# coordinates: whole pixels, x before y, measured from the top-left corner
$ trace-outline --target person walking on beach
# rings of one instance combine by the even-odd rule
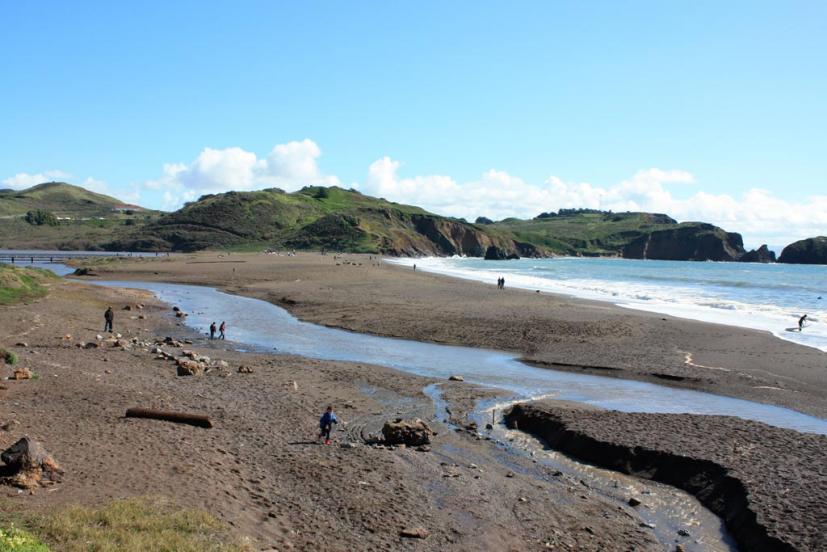
[[[215,322],[212,322],[209,329],[210,333],[210,339],[215,339],[216,327],[216,326]]]
[[[319,438],[326,437],[324,442],[327,446],[331,444],[330,434],[332,429],[332,424],[338,424],[338,420],[333,410],[332,406],[329,405],[324,413],[321,417],[319,422],[320,428]]]
[[[799,332],[803,331],[804,323],[805,322],[807,318],[807,314],[805,314],[799,319],[798,324],[799,328]]]
[[[104,314],[105,323],[105,327],[104,331],[107,331],[111,333],[113,332],[113,326],[114,314],[113,310],[111,306],[109,306]]]
[[[224,340],[225,336],[226,322],[224,321],[223,320],[219,328],[219,339]]]
[[[503,276],[500,280],[500,289],[503,290],[504,290],[505,286],[505,279]]]

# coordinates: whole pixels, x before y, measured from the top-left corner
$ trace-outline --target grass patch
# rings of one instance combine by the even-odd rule
[[[0,552],[49,552],[49,548],[34,536],[28,532],[12,525],[7,528],[0,527]]]
[[[47,295],[47,288],[42,284],[57,277],[49,271],[33,268],[16,267],[0,263],[0,305],[7,305],[39,298]]]
[[[15,525],[5,514],[0,518],[8,529],[26,537],[32,544],[27,548],[3,548],[4,541],[0,537],[0,551],[29,552],[46,552],[50,549],[73,552],[89,551],[104,552],[172,551],[179,552],[242,552],[252,549],[231,536],[226,525],[204,511],[178,508],[165,499],[140,497],[113,501],[99,508],[71,507],[48,514],[20,514]],[[14,525],[23,526],[25,530],[19,529]]]

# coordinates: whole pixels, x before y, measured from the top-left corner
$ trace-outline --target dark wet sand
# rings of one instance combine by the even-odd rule
[[[281,305],[303,320],[363,332],[421,340],[500,349],[521,353],[527,361],[557,369],[633,379],[705,391],[788,407],[821,417],[827,417],[827,353],[778,339],[769,333],[686,320],[617,307],[609,304],[518,290],[496,291],[496,287],[392,266],[365,255],[348,255],[338,258],[307,253],[293,257],[251,254],[202,253],[165,258],[134,259],[101,265],[94,268],[101,278],[161,281],[215,286],[228,291],[263,299]]]

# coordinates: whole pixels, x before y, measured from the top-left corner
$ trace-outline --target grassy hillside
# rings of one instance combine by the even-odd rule
[[[160,215],[157,211],[144,210],[127,213],[114,211],[113,207],[124,204],[121,200],[65,183],[44,183],[25,190],[0,190],[0,248],[31,249],[101,249],[103,244],[118,238],[155,219]],[[26,215],[30,212],[40,212],[43,216],[27,221]]]
[[[0,216],[19,215],[24,215],[31,210],[39,209],[51,212],[58,216],[89,217],[107,216],[111,215],[113,206],[124,203],[118,199],[105,195],[92,192],[80,187],[65,183],[51,182],[42,184],[23,190],[6,190],[0,191]]]
[[[112,208],[120,201],[67,184],[49,183],[18,192],[0,191],[0,213],[16,213],[0,217],[0,248],[108,249],[113,250],[163,251],[170,250],[192,251],[211,248],[254,249],[275,248],[312,249],[398,255],[463,255],[502,259],[518,256],[575,255],[662,259],[737,260],[744,254],[741,237],[705,223],[678,223],[665,215],[645,213],[615,213],[587,210],[566,210],[543,214],[531,220],[507,219],[497,222],[481,220],[476,224],[433,214],[415,206],[403,205],[336,187],[307,187],[291,194],[278,189],[207,195],[171,214],[143,211],[130,214],[115,213]],[[38,217],[23,218],[23,212],[40,208]]]
[[[136,247],[146,249],[173,249],[194,250],[212,247],[239,247],[253,245],[294,248],[325,248],[358,252],[411,254],[434,252],[433,238],[439,240],[441,230],[429,228],[427,222],[444,224],[469,233],[479,232],[476,227],[451,219],[430,214],[421,208],[398,204],[336,187],[308,187],[291,194],[275,189],[251,192],[231,192],[203,197],[175,212],[161,217],[156,222],[135,230],[128,238],[112,245],[120,247]],[[434,235],[427,237],[430,229]],[[451,249],[446,242],[443,247]]]

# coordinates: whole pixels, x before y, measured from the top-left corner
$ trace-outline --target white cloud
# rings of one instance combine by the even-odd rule
[[[164,190],[163,199],[164,207],[170,209],[175,208],[204,194],[231,191],[245,191],[273,187],[277,187],[291,191],[310,185],[339,185],[338,177],[323,174],[317,163],[322,151],[314,141],[306,139],[275,146],[266,157],[260,158],[254,153],[238,147],[221,149],[205,148],[190,164],[178,163],[165,164],[162,176],[158,179],[144,183],[145,187],[151,190]]]
[[[799,238],[827,234],[827,196],[812,196],[802,203],[785,200],[766,190],[755,188],[739,196],[698,191],[686,198],[675,197],[669,185],[686,185],[695,183],[695,177],[687,171],[652,168],[638,171],[632,177],[610,186],[598,186],[584,182],[568,182],[552,175],[541,184],[531,184],[506,172],[492,169],[485,172],[476,180],[461,183],[448,176],[438,175],[399,177],[400,162],[384,156],[370,165],[363,192],[395,201],[417,205],[437,213],[474,220],[479,215],[497,220],[509,217],[531,218],[544,211],[555,211],[561,208],[588,208],[618,211],[641,211],[665,213],[680,221],[705,221],[744,234],[747,245],[754,246],[764,242],[774,245],[786,244]]]
[[[19,173],[2,181],[3,186],[13,189],[23,189],[31,187],[35,185],[47,182],[65,180],[71,177],[68,173],[58,170],[44,171],[46,172],[32,174],[28,173]]]

